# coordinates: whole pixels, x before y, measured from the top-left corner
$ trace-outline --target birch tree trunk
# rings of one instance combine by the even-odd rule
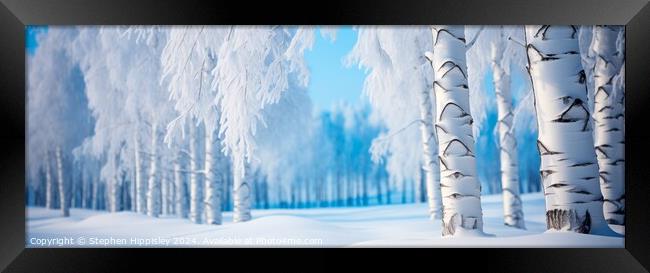
[[[46,208],[51,209],[55,208],[55,193],[54,182],[52,178],[52,171],[50,154],[49,150],[46,155],[46,163],[45,167],[46,167],[45,173],[46,177]]]
[[[598,170],[592,132],[589,121],[590,116],[587,99],[586,75],[581,65],[577,35],[577,26],[530,25],[525,27],[526,47],[528,57],[529,71],[533,85],[538,126],[538,148],[541,155],[541,174],[546,202],[546,213],[547,229],[596,234],[614,233],[609,228],[603,216],[603,198],[600,191],[598,179]]]
[[[158,176],[157,169],[158,162],[157,149],[157,124],[153,122],[152,126],[151,137],[151,147],[149,176],[147,196],[147,213],[149,216],[158,217],[160,214],[161,208],[160,204],[161,200],[160,191],[160,180]]]
[[[204,196],[205,216],[205,223],[208,224],[220,225],[222,223],[221,204],[220,182],[217,176],[214,175],[213,164],[214,152],[213,148],[214,140],[214,133],[206,128],[205,133],[205,162],[204,171],[205,175],[204,178],[205,192]]]
[[[63,217],[69,217],[68,195],[67,188],[66,189],[67,184],[64,179],[63,168],[63,163],[62,152],[60,146],[58,146],[55,153],[56,159],[57,174],[58,180],[60,209],[61,209]]]
[[[82,172],[81,190],[80,203],[81,201],[80,207],[83,208],[88,208],[87,204],[88,196],[88,190],[89,178],[86,174],[84,170],[82,168],[81,172]]]
[[[414,177],[415,183],[415,203],[422,203],[427,201],[426,195],[426,191],[425,187],[426,181],[424,181],[425,177],[424,170],[423,168],[419,168],[415,173]]]
[[[222,202],[222,206],[227,210],[232,210],[233,204],[233,192],[234,176],[232,171],[234,170],[233,164],[228,164],[224,171],[226,172],[226,181],[228,181],[228,183],[224,183],[223,186],[224,190],[221,192],[225,193],[223,197],[224,201]]]
[[[608,26],[594,26],[592,48],[596,54],[594,74],[594,85],[595,89],[594,98],[594,111],[593,115],[595,128],[594,140],[599,168],[600,187],[604,198],[604,217],[608,223],[613,224],[624,225],[625,201],[624,175],[625,171],[624,138],[624,106],[621,94],[616,94],[613,85],[614,78],[620,70],[623,54],[617,50],[616,45],[619,32],[616,28]]]
[[[434,133],[433,118],[433,106],[431,100],[431,95],[429,90],[420,90],[420,116],[421,120],[420,127],[423,149],[423,169],[425,173],[425,181],[427,198],[429,213],[431,219],[442,219],[442,199],[440,185],[440,171],[438,159],[435,155],[437,154],[436,144],[436,137]]]
[[[142,170],[141,170],[140,147],[139,140],[137,132],[134,132],[134,157],[135,164],[134,162],[135,171],[134,176],[136,191],[136,211],[139,213],[146,213],[146,195],[145,186],[142,180],[141,174]]]
[[[407,199],[407,181],[405,180],[404,179],[401,183],[402,189],[401,193],[402,193],[401,199],[401,203],[404,204],[406,203]]]
[[[134,211],[132,212],[137,212],[137,207],[136,209],[137,204],[137,200],[136,187],[134,179],[131,179],[128,184],[129,185],[128,190],[129,206],[129,210]]]
[[[95,182],[93,182],[92,187],[91,206],[91,208],[97,210],[98,208],[98,195],[99,181]]]
[[[168,180],[167,180],[165,175],[161,175],[160,177],[161,191],[161,214],[164,215],[169,215],[170,213],[170,204],[169,200],[170,194],[170,186]]]
[[[392,202],[392,191],[391,186],[392,188],[391,178],[386,178],[383,180],[384,184],[386,201],[386,204],[391,204]]]
[[[236,222],[242,222],[250,220],[252,218],[250,210],[251,202],[251,198],[250,177],[251,177],[249,164],[244,162],[243,166],[244,170],[239,170],[241,164],[233,164],[233,200],[234,198],[233,221]]]
[[[492,44],[491,53],[491,61],[498,111],[498,120],[497,127],[499,135],[500,163],[504,216],[504,225],[525,229],[525,225],[519,186],[517,145],[512,128],[513,117],[510,87],[510,75],[505,71],[501,65],[501,60],[503,59],[504,49],[503,43],[505,39],[501,28],[499,40]]]
[[[174,194],[175,198],[174,202],[175,206],[175,211],[176,215],[182,218],[187,218],[187,211],[185,205],[185,184],[181,176],[181,172],[179,158],[173,163],[174,173],[174,184],[175,192]]]
[[[108,202],[110,206],[109,208],[110,212],[115,212],[119,211],[121,206],[120,201],[120,195],[119,184],[119,180],[117,176],[116,176],[111,179],[109,186],[108,184],[109,190],[109,202]]]
[[[71,170],[71,174],[70,176],[71,182],[69,186],[68,185],[69,193],[69,197],[68,207],[71,208],[75,208],[77,201],[76,202],[77,194],[77,188],[78,178],[74,172],[75,168],[74,169],[74,165]]]
[[[175,172],[173,170],[172,172],[168,178],[168,196],[169,194],[168,203],[168,214],[171,215],[177,215],[178,213],[176,210],[176,203],[178,192],[178,188],[176,188],[175,176]]]
[[[435,74],[434,88],[436,99],[436,107],[438,111],[435,125],[438,138],[439,154],[441,177],[441,190],[443,206],[443,236],[451,236],[462,235],[469,232],[478,235],[483,235],[483,227],[482,210],[480,200],[480,185],[476,177],[476,168],[472,130],[473,121],[470,113],[469,94],[466,65],[466,42],[464,36],[464,26],[441,26],[432,26],[434,53],[432,57],[432,63]]]
[[[367,173],[364,171],[362,174],[361,180],[362,182],[362,188],[363,194],[362,196],[363,200],[362,204],[363,206],[367,206],[369,203],[369,189],[368,184]],[[307,196],[308,200],[310,199],[310,195]],[[317,183],[317,181],[315,180],[313,181]]]
[[[190,220],[194,223],[201,223],[201,197],[200,186],[198,182],[197,169],[197,162],[198,158],[197,154],[196,143],[195,144],[196,129],[194,124],[190,124],[189,132],[189,136],[190,170],[190,211],[189,216]]]

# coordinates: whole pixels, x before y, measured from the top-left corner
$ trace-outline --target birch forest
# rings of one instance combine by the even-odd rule
[[[51,238],[68,233],[118,237],[127,229],[137,236],[152,235],[173,239],[202,227],[210,238],[227,233],[273,237],[321,238],[323,245],[418,245],[455,245],[454,241],[440,241],[440,237],[457,238],[457,245],[536,245],[545,243],[572,246],[622,246],[625,222],[625,28],[621,26],[558,26],[552,25],[492,26],[433,25],[427,26],[68,26],[27,27],[36,44],[27,48],[27,164],[26,169],[27,245],[43,246],[37,238]],[[325,61],[333,62],[343,71],[359,71],[359,87],[352,103],[341,101],[323,106],[313,87]],[[318,56],[318,48],[340,48],[340,58]],[[324,84],[347,83],[343,74],[331,72]],[[39,225],[42,216],[57,224]],[[334,90],[323,94],[337,100]]]

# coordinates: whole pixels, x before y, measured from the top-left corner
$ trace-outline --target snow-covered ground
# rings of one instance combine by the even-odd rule
[[[441,238],[441,222],[428,220],[426,204],[385,205],[381,206],[343,208],[253,210],[254,220],[243,223],[232,223],[232,212],[224,213],[224,225],[214,226],[192,224],[186,219],[179,219],[172,216],[156,218],[131,212],[110,213],[79,209],[72,209],[70,218],[62,218],[59,211],[35,207],[27,207],[27,228],[26,247],[165,247],[248,246],[261,247],[278,246],[282,247],[319,246],[327,247],[340,246],[363,247],[391,246],[398,247],[611,247],[624,248],[624,238],[557,232],[545,232],[544,206],[543,197],[540,193],[522,195],[527,231],[503,226],[501,195],[482,196],[482,204],[484,216],[484,231],[495,236],[484,237]]]

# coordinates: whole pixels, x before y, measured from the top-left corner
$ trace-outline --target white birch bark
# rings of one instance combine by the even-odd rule
[[[99,209],[97,208],[98,190],[100,181],[96,177],[92,177],[90,180],[90,186],[89,184],[90,189],[89,198],[90,198],[89,203],[91,209]]]
[[[116,212],[120,210],[121,206],[120,201],[119,178],[116,176],[114,176],[109,183],[108,187],[109,191],[109,198],[108,202],[110,207],[109,206],[109,211],[112,212]]]
[[[623,54],[617,50],[616,44],[619,33],[618,29],[608,26],[594,26],[592,47],[596,55],[594,74],[594,85],[595,89],[594,98],[594,139],[599,168],[600,187],[604,198],[604,217],[608,223],[613,224],[624,225],[625,200],[624,175],[625,171],[624,122],[624,106],[622,94],[615,94],[614,85],[614,79],[620,70]]]
[[[70,176],[71,180],[70,184],[68,187],[69,191],[68,196],[69,196],[69,200],[68,204],[69,208],[75,208],[76,204],[77,186],[78,181],[73,170],[73,172]],[[73,169],[74,171],[74,166]]]
[[[134,176],[136,192],[136,211],[139,213],[146,213],[146,193],[145,186],[142,179],[141,174],[142,170],[141,170],[140,147],[138,133],[134,131],[134,163],[135,171]]]
[[[205,133],[205,150],[204,183],[205,187],[204,194],[205,218],[205,223],[208,224],[220,225],[222,221],[221,208],[221,199],[220,184],[217,176],[214,175],[213,165],[214,153],[213,147],[214,141],[214,133],[206,128]]]
[[[497,127],[499,135],[500,163],[504,216],[504,225],[525,229],[525,225],[519,186],[518,167],[517,145],[512,128],[513,116],[512,107],[512,102],[510,88],[510,76],[501,65],[501,60],[503,59],[505,38],[501,30],[499,40],[491,45],[491,63],[498,110],[498,120]]]
[[[172,171],[169,178],[168,176],[168,206],[169,206],[168,210],[168,214],[171,215],[177,215],[176,206],[176,196],[180,193],[177,193],[177,191],[175,179],[175,174],[173,170]]]
[[[196,133],[196,129],[194,124],[190,124],[189,129],[189,135],[190,171],[190,209],[189,216],[190,220],[194,223],[201,223],[201,196],[199,181],[197,173],[197,162],[198,158],[195,140]]]
[[[483,234],[483,223],[480,199],[480,185],[476,177],[476,166],[474,152],[474,141],[472,133],[472,118],[470,113],[469,94],[466,65],[466,42],[464,36],[464,26],[444,26],[440,25],[432,27],[434,47],[434,53],[432,57],[432,64],[435,71],[434,87],[437,113],[435,126],[438,138],[441,179],[441,192],[443,199],[443,236],[452,236],[461,235],[469,232],[479,235]]]
[[[436,156],[437,152],[436,145],[436,137],[434,133],[433,118],[433,106],[431,100],[430,90],[425,89],[419,92],[420,94],[420,116],[421,120],[420,127],[423,149],[423,169],[425,173],[425,181],[427,198],[429,213],[431,219],[442,219],[442,199],[440,187],[440,172],[438,159]]]
[[[137,208],[136,207],[137,203],[136,201],[137,197],[136,192],[136,188],[134,180],[130,180],[128,184],[129,186],[128,199],[129,197],[129,209],[134,212],[137,212]]]
[[[55,208],[55,201],[54,197],[55,193],[54,182],[52,176],[52,170],[51,163],[50,152],[47,152],[46,157],[46,163],[45,167],[46,167],[45,173],[46,177],[46,208],[51,209]]]
[[[419,169],[415,172],[414,177],[415,185],[416,183],[415,190],[415,194],[416,198],[415,199],[415,203],[420,203],[424,201],[423,198],[423,192],[426,182],[424,181],[426,174],[424,174],[424,166],[421,166],[423,167]]]
[[[244,162],[244,170],[240,170],[238,169],[241,164],[233,164],[233,197],[234,201],[233,216],[233,222],[241,222],[250,220],[252,218],[251,213],[251,198],[250,177],[251,177],[249,164]]]
[[[170,214],[169,202],[170,190],[170,186],[168,180],[167,180],[165,175],[161,175],[160,177],[161,191],[161,213],[162,215],[166,215]]]
[[[67,184],[64,179],[63,166],[62,152],[60,147],[57,147],[55,152],[57,172],[59,192],[59,196],[60,208],[62,212],[63,217],[68,217],[69,215],[68,196],[68,192],[66,188]]]
[[[181,176],[180,164],[177,159],[173,164],[174,172],[174,185],[175,190],[174,194],[175,198],[174,202],[175,208],[175,212],[177,216],[183,218],[187,218],[187,212],[184,205],[185,203],[185,189],[184,182]]]
[[[160,204],[161,200],[160,195],[160,180],[159,175],[157,172],[158,163],[157,148],[157,124],[153,122],[152,126],[151,137],[151,145],[150,162],[148,186],[147,195],[147,215],[155,217],[159,217],[161,209]]]
[[[89,180],[88,178],[83,170],[81,170],[82,174],[81,188],[80,197],[80,203],[81,201],[80,207],[83,208],[89,208],[87,207],[88,189]]]
[[[581,65],[577,35],[577,26],[567,26],[531,25],[525,27],[526,47],[529,65],[528,69],[533,85],[538,126],[538,148],[541,155],[541,166],[540,170],[546,202],[546,213],[547,229],[597,234],[612,233],[603,216],[603,200],[600,190],[598,178],[598,169],[591,126],[589,122],[590,116],[587,99],[586,75]]]

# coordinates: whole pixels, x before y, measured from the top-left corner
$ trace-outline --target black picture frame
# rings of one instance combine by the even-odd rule
[[[214,2],[190,0],[182,1],[160,0],[117,0],[109,1],[71,0],[59,1],[37,0],[0,0],[0,138],[0,269],[10,272],[74,272],[133,271],[126,260],[130,257],[141,257],[147,249],[25,249],[25,105],[25,25],[95,25],[248,24],[333,25],[349,25],[472,24],[583,24],[587,25],[600,24],[626,25],[626,95],[626,188],[627,196],[625,248],[597,249],[426,249],[403,251],[413,263],[433,264],[438,260],[460,255],[471,255],[473,263],[463,263],[461,272],[474,267],[500,272],[647,272],[650,267],[650,234],[647,228],[650,224],[650,183],[644,180],[650,177],[650,169],[646,164],[650,134],[642,128],[648,124],[646,108],[650,99],[649,59],[650,29],[650,7],[647,0],[488,0],[479,1],[463,0],[429,1],[423,0],[378,1],[342,0],[322,2],[271,1],[255,2],[230,0]],[[286,258],[286,252],[291,251],[293,255],[315,252],[335,252],[330,250],[254,250],[255,254],[245,254],[239,249],[228,249],[209,261],[228,256],[258,256],[266,260],[257,266],[273,264],[272,254],[280,252],[278,259]],[[137,261],[167,261],[177,259],[185,264],[202,265],[195,250],[184,250],[185,259],[175,258],[179,250],[155,251],[155,255]],[[342,259],[347,259],[359,252],[373,252],[370,258],[359,258],[359,261],[383,265],[376,257],[376,250],[345,250]],[[318,268],[325,266],[343,267],[342,263],[326,263],[320,253],[308,257],[319,259]]]

